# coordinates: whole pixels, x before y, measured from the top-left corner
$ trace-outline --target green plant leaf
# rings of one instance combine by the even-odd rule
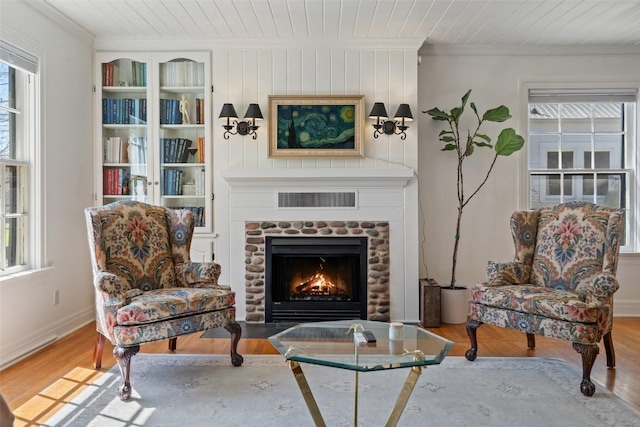
[[[441,110],[437,108],[433,108],[433,109],[423,112],[431,116],[434,120],[448,121],[452,118],[448,114]]]
[[[450,115],[453,121],[457,123],[464,110],[465,109],[460,107],[456,107],[451,110]]]
[[[491,144],[482,142],[474,141],[474,144],[479,147],[493,147],[493,145]]]
[[[443,142],[455,142],[455,138],[454,138],[451,136],[443,136],[439,139]]]
[[[489,143],[491,142],[491,138],[488,136],[484,134],[477,133],[475,136],[480,138],[484,140]]]
[[[462,103],[461,107],[463,110],[465,106],[472,91],[471,89],[469,90],[468,90],[466,94],[462,97]],[[472,108],[476,109],[473,107],[472,107]]]
[[[524,145],[524,138],[516,133],[513,128],[507,128],[502,130],[498,137],[495,147],[495,150],[498,155],[508,156],[520,150]]]
[[[446,144],[444,148],[441,149],[441,151],[451,151],[456,150],[457,146],[454,144]]]
[[[492,109],[486,111],[483,116],[483,120],[494,122],[503,122],[512,117],[511,116],[507,107],[503,105],[499,106],[499,107]]]
[[[474,146],[473,144],[469,144],[467,147],[466,151],[465,151],[464,155],[468,157],[472,155],[474,152]]]
[[[440,136],[448,134],[453,134],[453,132],[449,130],[442,130],[439,135]]]
[[[470,106],[475,113],[477,117],[478,115],[479,117],[475,103],[471,102],[470,105]]]
[[[471,92],[471,90],[470,90],[462,97],[461,101],[461,105],[452,109],[450,114],[454,122],[458,123],[458,122],[464,111],[467,102]]]

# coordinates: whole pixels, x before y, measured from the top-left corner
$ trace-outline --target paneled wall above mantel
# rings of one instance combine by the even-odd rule
[[[417,50],[396,48],[392,49],[329,47],[301,47],[282,49],[214,49],[213,54],[213,115],[217,118],[224,103],[233,103],[239,114],[243,114],[250,103],[258,103],[265,117],[261,123],[257,139],[236,136],[226,140],[222,139],[222,126],[214,126],[215,153],[216,166],[221,170],[228,168],[278,168],[389,167],[389,162],[415,168],[417,151],[417,127],[411,123],[404,142],[397,136],[374,138],[370,121],[366,120],[365,132],[364,159],[268,159],[268,95],[365,95],[365,112],[367,116],[375,102],[384,102],[391,115],[401,103],[408,103],[415,115],[419,110],[417,103]]]

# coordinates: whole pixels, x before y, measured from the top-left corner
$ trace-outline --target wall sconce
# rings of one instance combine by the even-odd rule
[[[243,121],[238,121],[238,116],[232,103],[225,103],[222,108],[219,118],[226,121],[226,125],[222,125],[225,130],[223,135],[225,139],[229,139],[231,135],[252,135],[252,139],[257,139],[257,134],[256,130],[260,127],[256,125],[256,120],[262,120],[263,118],[259,105],[254,103],[249,105]],[[231,123],[231,119],[235,119],[232,125]],[[233,130],[235,126],[235,131]]]
[[[413,119],[409,104],[400,104],[397,110],[393,120],[388,120],[388,117],[384,103],[376,102],[373,107],[369,116],[370,119],[376,119],[376,123],[372,125],[375,129],[374,134],[374,138],[378,138],[378,136],[383,134],[390,135],[396,134],[401,135],[402,140],[406,140],[406,130],[410,127],[405,125],[405,121],[412,121]]]

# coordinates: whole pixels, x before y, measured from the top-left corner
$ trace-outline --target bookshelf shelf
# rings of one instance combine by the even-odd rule
[[[191,129],[193,130],[202,129],[206,126],[203,124],[161,124],[160,127],[162,129],[173,129],[180,130]]]
[[[146,123],[128,124],[104,124],[103,122],[102,127],[105,129],[133,129],[135,128],[146,129],[147,125]]]
[[[192,210],[196,218],[196,234],[211,235],[213,231],[213,203],[211,199],[213,180],[211,153],[211,73],[210,52],[100,52],[95,55],[97,63],[95,80],[99,95],[96,100],[96,141],[95,160],[100,172],[96,178],[96,199],[105,204],[118,200],[133,199],[173,208],[186,208]]]
[[[102,86],[103,93],[145,93],[147,89],[145,86]]]
[[[196,87],[192,86],[162,86],[160,89],[161,92],[167,92],[179,94],[182,93],[194,93],[192,94],[202,93],[203,89],[203,87],[199,86]]]
[[[195,167],[201,167],[199,168],[205,167],[204,164],[200,163],[162,163],[162,167],[169,168],[174,168]]]

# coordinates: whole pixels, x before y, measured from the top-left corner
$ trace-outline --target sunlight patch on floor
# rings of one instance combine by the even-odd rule
[[[36,426],[45,421],[67,404],[88,386],[104,373],[102,372],[84,368],[76,367],[61,378],[47,387],[14,411],[15,418],[14,427],[21,427]]]

